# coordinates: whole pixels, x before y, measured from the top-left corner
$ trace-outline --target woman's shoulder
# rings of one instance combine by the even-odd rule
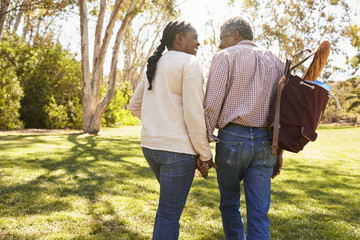
[[[169,63],[175,62],[178,65],[184,65],[182,66],[191,65],[200,65],[200,62],[196,56],[184,52],[176,51],[168,51],[163,55],[161,60],[164,62]]]

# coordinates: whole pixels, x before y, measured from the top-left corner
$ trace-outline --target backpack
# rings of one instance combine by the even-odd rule
[[[269,131],[273,141],[272,148],[272,154],[276,155],[277,149],[280,148],[291,152],[298,153],[310,141],[315,141],[317,137],[316,130],[320,122],[330,97],[335,97],[331,94],[329,86],[318,81],[308,81],[298,76],[291,75],[291,70],[306,60],[317,51],[312,51],[302,62],[291,68],[291,59],[286,61],[284,74],[279,81],[275,99],[271,102],[268,120]],[[320,70],[322,70],[323,65]]]

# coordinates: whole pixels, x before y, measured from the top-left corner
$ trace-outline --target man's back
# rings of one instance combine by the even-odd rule
[[[270,103],[275,93],[277,84],[284,67],[284,63],[269,51],[259,49],[253,42],[254,36],[250,23],[240,17],[236,17],[227,20],[221,27],[219,48],[223,49],[212,59],[205,100],[205,119],[208,130],[208,137],[210,141],[216,141],[216,152],[215,161],[217,165],[217,178],[221,197],[219,206],[222,216],[224,232],[227,239],[270,239],[270,227],[268,215],[271,196],[271,177],[273,173],[273,168],[277,162],[277,157],[271,154],[271,141],[269,132],[266,126]],[[240,208],[240,182],[244,180],[244,187],[247,217],[246,232]],[[217,137],[213,136],[214,127],[219,128]]]
[[[268,126],[266,122],[268,114],[270,102],[276,90],[277,83],[285,64],[270,51],[259,49],[252,41],[244,40],[237,44],[227,48],[218,53],[214,58],[210,70],[208,87],[206,91],[205,108],[205,116],[209,113],[209,130],[214,130],[215,127],[222,128],[231,122],[245,126],[264,127]],[[224,98],[225,100],[223,106],[222,105]],[[216,115],[220,116],[217,119]]]

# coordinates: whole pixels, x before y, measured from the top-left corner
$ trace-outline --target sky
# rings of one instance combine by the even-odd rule
[[[241,1],[236,1],[234,7],[229,7],[227,1],[228,0],[179,0],[178,2],[184,1],[179,7],[181,14],[180,19],[185,20],[192,23],[197,30],[198,31],[200,43],[202,43],[205,38],[207,33],[206,26],[206,22],[210,19],[214,19],[214,25],[218,27],[226,20],[229,18],[241,15],[243,17],[247,19],[247,14],[241,11],[240,5]],[[58,23],[63,25],[61,41],[69,48],[71,52],[79,54],[76,58],[80,60],[80,29],[78,17],[76,18]],[[207,46],[201,45],[197,54],[203,65],[205,74],[206,74],[213,54]],[[360,0],[350,0],[346,2],[354,9],[358,8],[360,13]],[[111,48],[109,47],[104,70],[109,69],[111,58]],[[357,52],[347,46],[348,45],[342,45],[350,58],[352,56]],[[337,56],[336,58],[340,65],[345,63],[345,56]],[[354,20],[354,24],[360,25],[360,16],[357,16]],[[93,38],[94,27],[88,31],[90,31],[89,36],[91,42]],[[219,29],[216,29],[217,38],[219,35]],[[340,78],[341,76],[334,75],[335,78]],[[92,49],[92,43],[89,48]],[[91,25],[95,26],[95,22]],[[118,62],[122,62],[120,58]]]

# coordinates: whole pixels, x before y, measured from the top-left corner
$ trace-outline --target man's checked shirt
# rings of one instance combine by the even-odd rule
[[[269,112],[270,103],[276,91],[277,84],[284,68],[285,63],[283,62],[270,51],[258,48],[252,41],[244,40],[237,44],[221,51],[214,56],[210,67],[205,99],[204,108],[205,119],[208,132],[208,137],[210,141],[216,141],[213,132],[215,128],[223,128],[230,122],[245,126],[262,127],[267,127],[267,119]]]

